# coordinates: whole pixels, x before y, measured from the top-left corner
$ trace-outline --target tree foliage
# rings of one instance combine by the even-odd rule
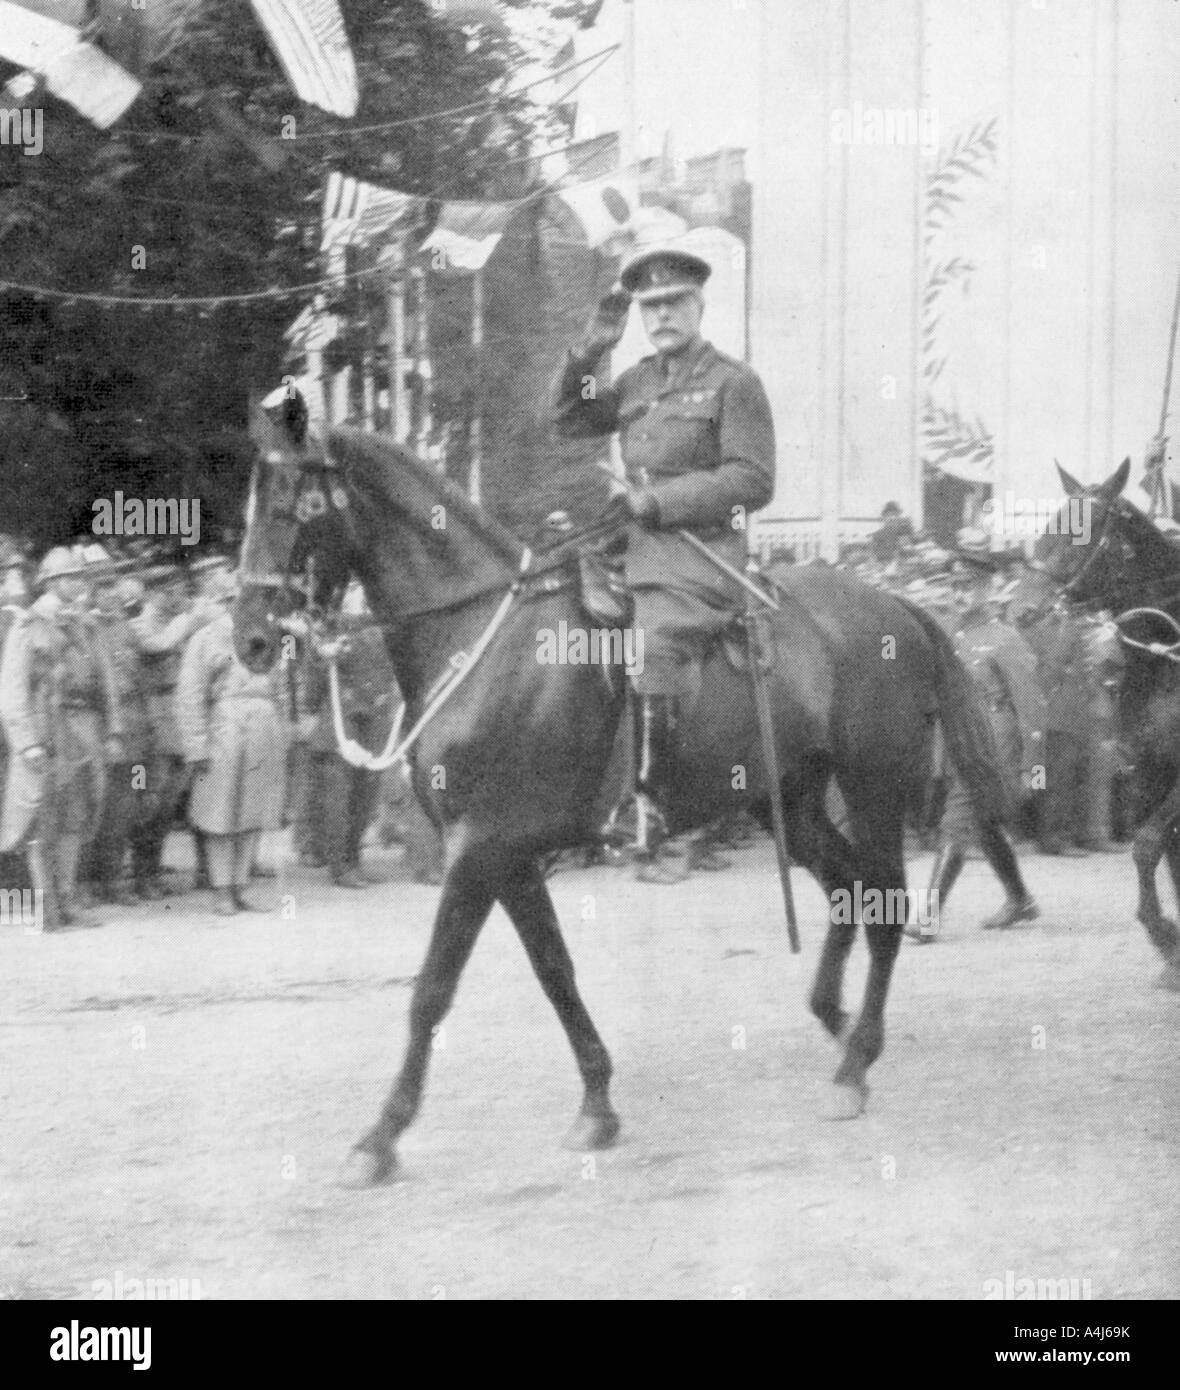
[[[143,78],[145,91],[115,128],[101,133],[64,106],[43,97],[44,152],[32,158],[11,144],[0,149],[0,274],[6,281],[88,293],[155,297],[216,296],[300,285],[318,279],[321,196],[325,175],[332,169],[431,198],[496,198],[519,194],[531,136],[547,118],[527,93],[427,121],[422,115],[471,106],[520,84],[521,53],[509,30],[499,25],[463,27],[447,20],[446,5],[416,0],[340,0],[357,62],[362,103],[347,124],[297,102],[245,0],[206,0],[176,44]],[[271,299],[210,310],[111,308],[46,299],[11,290],[0,293],[0,410],[9,416],[4,436],[21,438],[20,457],[0,439],[0,484],[37,465],[39,431],[55,449],[45,459],[65,475],[52,508],[34,513],[27,489],[0,497],[20,513],[3,527],[50,539],[87,522],[98,474],[104,484],[156,470],[160,485],[205,466],[192,458],[213,432],[244,427],[245,385],[275,381],[281,364],[282,334],[305,300]],[[594,8],[555,0],[551,12]],[[61,463],[66,434],[72,436],[71,465]]]

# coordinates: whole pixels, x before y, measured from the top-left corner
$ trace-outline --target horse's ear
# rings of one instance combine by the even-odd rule
[[[301,445],[306,438],[309,421],[309,411],[303,394],[289,378],[282,385],[263,399],[261,407],[271,421],[286,433],[293,444]]]
[[[1075,478],[1055,459],[1054,461],[1065,492],[1069,496],[1077,496],[1085,490],[1082,484]]]
[[[1131,460],[1129,455],[1118,468],[1101,486],[1100,491],[1105,498],[1112,500],[1121,494],[1128,480],[1131,467]]]

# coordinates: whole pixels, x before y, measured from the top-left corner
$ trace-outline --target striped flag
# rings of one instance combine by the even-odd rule
[[[118,63],[92,45],[81,42],[78,31],[91,17],[90,0],[0,0],[0,55],[44,76],[51,92],[63,98],[98,125],[107,127],[132,103],[141,88],[132,73],[143,73],[176,45],[191,20],[201,12],[205,0],[97,0],[97,15],[103,43]],[[347,119],[355,115],[359,98],[355,63],[337,0],[249,0],[290,83],[302,99]],[[15,54],[32,50],[39,61],[30,63]],[[52,72],[47,65],[46,52],[53,52]]]
[[[44,81],[47,91],[70,105],[99,128],[107,128],[123,114],[141,92],[141,83],[94,45],[82,41],[77,29],[45,14],[35,12],[5,0],[0,0],[0,56]]]
[[[342,15],[336,0],[250,0],[256,15],[268,34],[272,47],[296,93],[306,101],[338,116],[349,118],[355,115],[359,99],[356,70]]]
[[[360,180],[333,170],[326,181],[322,214],[322,251],[344,244],[364,244],[401,234],[423,221],[427,205],[424,199]]]

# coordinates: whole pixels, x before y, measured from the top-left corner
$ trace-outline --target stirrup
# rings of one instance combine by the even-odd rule
[[[608,846],[619,849],[630,849],[637,856],[654,856],[669,837],[665,818],[660,808],[650,794],[639,790],[627,794],[613,810],[600,831],[600,839]]]

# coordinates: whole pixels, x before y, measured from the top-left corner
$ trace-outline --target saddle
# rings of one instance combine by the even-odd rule
[[[599,549],[581,549],[578,554],[579,592],[582,607],[595,624],[610,628],[623,627],[632,620],[634,608],[633,597],[624,580],[622,554],[615,554]],[[705,654],[706,661],[719,649],[731,668],[738,673],[749,672],[749,646],[746,614],[735,611],[729,624],[711,640]],[[773,625],[767,624],[761,634],[765,658],[770,665],[777,661],[776,634]],[[762,576],[764,585],[774,594],[777,586]]]

